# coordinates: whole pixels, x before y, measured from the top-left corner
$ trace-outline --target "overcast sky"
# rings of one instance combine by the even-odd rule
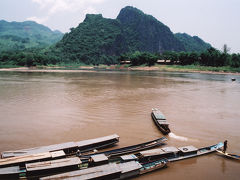
[[[86,13],[94,13],[103,14],[104,17],[109,18],[116,18],[122,8],[129,5],[137,8],[143,11],[144,13],[152,15],[171,29],[173,33],[180,32],[185,32],[191,35],[197,35],[205,41],[210,43],[212,46],[222,50],[222,46],[226,44],[230,47],[232,53],[240,53],[240,0],[0,0],[0,19],[3,19],[7,21],[16,21],[20,22],[28,20],[32,20],[45,25],[54,30],[59,30],[63,32],[68,32],[71,27],[75,27],[84,20]]]

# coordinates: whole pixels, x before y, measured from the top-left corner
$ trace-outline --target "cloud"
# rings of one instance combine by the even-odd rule
[[[83,11],[84,15],[89,14],[96,14],[97,13],[96,9],[93,8],[93,7],[89,7]]]
[[[39,18],[35,16],[27,18],[27,20],[34,21],[40,24],[41,24],[45,23],[48,19],[48,17]]]
[[[92,5],[94,5],[102,3],[106,1],[107,0],[32,0],[32,2],[36,3],[41,6],[40,7],[41,9],[45,9],[49,15],[54,14],[61,12],[74,12],[82,10],[82,11],[93,10]]]

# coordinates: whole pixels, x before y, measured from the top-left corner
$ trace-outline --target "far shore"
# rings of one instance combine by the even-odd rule
[[[7,68],[0,68],[0,72],[5,72],[3,71],[10,72],[92,72],[102,70],[116,70],[137,71],[151,71],[172,72],[185,72],[196,73],[217,74],[223,74],[236,75],[240,75],[240,73],[238,72],[231,72],[219,71],[199,70],[197,69],[176,67],[169,65],[165,65],[145,66],[140,66],[134,67],[121,65],[113,65],[109,66],[105,65],[100,65],[102,66],[80,66],[76,67],[66,66],[49,66],[31,67],[27,67]]]

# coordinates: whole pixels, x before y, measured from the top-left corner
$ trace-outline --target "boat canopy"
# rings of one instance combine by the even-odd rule
[[[160,148],[165,152],[171,152],[175,153],[176,152],[180,152],[178,151],[180,150],[175,147],[167,147],[163,148]]]
[[[49,161],[38,162],[34,163],[30,163],[26,164],[26,169],[29,173],[31,171],[44,170],[51,169],[63,167],[72,166],[81,164],[81,160],[77,157],[72,157],[74,158],[67,158],[55,160]]]
[[[137,157],[133,154],[129,155],[125,155],[121,156],[121,159],[125,161],[132,160],[137,160]]]
[[[191,152],[195,152],[199,150],[195,147],[193,146],[186,146],[184,147],[179,147],[178,149],[184,153]]]
[[[153,108],[152,111],[153,114],[157,120],[165,120],[166,119],[162,112],[156,108]]]
[[[154,156],[159,155],[166,154],[166,152],[159,148],[160,149],[156,149],[144,151],[140,152],[140,153],[143,157]]]
[[[99,154],[91,156],[91,158],[93,162],[97,162],[108,161],[108,157],[106,155],[102,154]]]

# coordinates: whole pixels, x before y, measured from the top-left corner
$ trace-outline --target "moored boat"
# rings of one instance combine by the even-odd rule
[[[166,135],[171,132],[169,128],[169,124],[166,119],[162,112],[156,108],[154,108],[153,107],[152,112],[151,114],[152,118],[159,129],[164,135]]]
[[[41,180],[45,180],[64,179],[69,179],[74,180],[74,179],[78,180],[83,179],[126,179],[146,173],[152,171],[166,167],[166,166],[168,162],[166,159],[162,159],[157,161],[149,162],[142,164],[137,161],[133,161],[121,163],[117,164],[118,163],[111,163],[95,167],[80,170],[76,171],[73,171],[52,176],[45,177],[41,178]]]
[[[5,151],[1,153],[1,157],[3,158],[16,157],[20,156],[37,154],[41,153],[52,152],[62,150],[67,155],[75,154],[78,150],[81,152],[86,152],[91,151],[95,149],[100,149],[113,145],[118,142],[119,142],[119,136],[115,134],[113,134],[113,135],[101,137],[93,139],[85,140],[77,142],[70,142],[59,144],[52,145],[39,147],[32,148],[19,150],[11,151]]]
[[[152,160],[156,160],[164,158],[167,158],[169,162],[181,160],[185,159],[199,156],[204,155],[209,153],[214,152],[223,147],[223,143],[221,141],[220,143],[210,146],[202,148],[199,148],[199,149],[193,146],[186,146],[177,148],[175,147],[167,147],[150,150],[139,152],[138,156],[140,157],[140,162],[142,162]]]
[[[97,153],[93,153],[84,155],[85,154],[81,155],[80,154],[80,158],[84,159],[88,158],[93,155],[102,154],[103,154],[109,157],[119,156],[125,154],[137,152],[148,149],[163,145],[164,145],[164,141],[168,140],[167,139],[166,137],[161,137],[163,138],[160,138],[146,142],[139,144],[125,147],[117,149],[109,150],[110,151],[105,151]]]

